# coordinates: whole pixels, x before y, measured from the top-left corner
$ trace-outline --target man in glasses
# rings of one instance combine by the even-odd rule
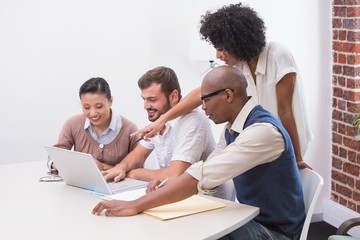
[[[236,196],[239,202],[255,206],[260,208],[260,214],[251,221],[221,239],[297,239],[301,232],[305,217],[302,187],[292,144],[289,135],[279,121],[270,113],[255,103],[253,99],[247,96],[247,84],[243,73],[237,68],[226,66],[222,66],[214,69],[207,74],[202,83],[201,90],[202,108],[210,119],[216,123],[227,123],[224,129],[224,134],[215,150],[206,161],[197,162],[187,169],[185,173],[170,181],[163,187],[152,192],[134,201],[102,201],[93,209],[93,213],[98,215],[105,209],[105,215],[122,216],[133,215],[147,209],[184,199],[200,192],[206,192],[230,179],[234,181]],[[157,183],[151,182],[150,190]]]
[[[132,178],[148,181],[157,180],[162,181],[166,179],[170,179],[180,175],[192,164],[202,159],[205,160],[215,147],[215,143],[209,121],[203,113],[199,110],[195,110],[174,120],[167,123],[165,131],[149,141],[141,140],[134,150],[127,155],[124,160],[111,169],[103,172],[105,179],[110,180],[119,181],[126,176]],[[144,108],[147,112],[149,121],[154,121],[178,103],[181,98],[181,90],[176,73],[170,68],[161,66],[150,70],[143,74],[138,81],[138,85],[141,91],[141,96],[144,101]],[[160,169],[147,169],[143,168],[144,162],[154,149]],[[220,189],[215,195],[223,198],[227,198]]]

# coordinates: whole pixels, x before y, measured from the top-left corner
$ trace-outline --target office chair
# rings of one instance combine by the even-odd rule
[[[337,230],[336,235],[333,235],[328,238],[328,240],[355,240],[360,238],[358,238],[352,237],[347,235],[347,232],[352,228],[358,226],[360,226],[360,217],[356,217],[358,218],[352,218],[345,221],[341,224]]]
[[[306,216],[302,231],[300,235],[300,239],[298,240],[305,240],[307,239],[308,231],[314,209],[321,189],[323,185],[323,180],[321,176],[317,173],[314,171],[307,168],[300,170],[301,180],[302,178],[302,183],[304,198],[305,210]]]

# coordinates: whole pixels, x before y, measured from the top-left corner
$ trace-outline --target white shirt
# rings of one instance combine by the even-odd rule
[[[169,166],[171,160],[179,160],[193,164],[194,163],[200,160],[205,160],[213,150],[215,146],[215,142],[210,125],[209,121],[205,115],[197,109],[196,109],[189,113],[166,123],[166,129],[163,135],[158,135],[148,141],[141,140],[139,144],[148,149],[155,149],[156,155],[160,168],[164,168]]]
[[[298,71],[296,64],[292,55],[286,47],[278,43],[271,42],[266,45],[261,53],[260,53],[255,73],[256,75],[256,86],[249,67],[246,62],[241,62],[234,66],[238,68],[244,73],[248,84],[247,90],[248,96],[253,96],[254,100],[264,108],[279,118],[277,105],[276,86],[281,79],[288,73],[296,73],[296,78],[292,102],[292,109],[299,137],[301,154],[304,156],[309,142],[313,139],[313,135],[311,131],[307,114],[303,92],[302,80]]]
[[[279,157],[284,150],[284,140],[282,135],[276,127],[268,123],[256,123],[248,127],[243,130],[244,122],[256,104],[252,97],[244,106],[235,120],[232,126],[226,125],[221,138],[216,148],[206,161],[202,161],[195,163],[185,171],[198,180],[198,190],[202,193],[207,193],[214,188],[228,180],[233,178],[254,167],[261,164],[273,161]],[[228,128],[239,133],[235,141],[229,145],[227,145],[224,135],[225,128]]]

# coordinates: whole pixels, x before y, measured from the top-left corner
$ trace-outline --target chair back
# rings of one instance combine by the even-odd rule
[[[317,200],[323,185],[323,180],[321,176],[317,173],[314,171],[307,168],[300,170],[300,176],[301,174],[303,192],[304,198],[305,210],[306,216],[302,231],[299,240],[305,240],[307,239],[308,231],[311,220]]]

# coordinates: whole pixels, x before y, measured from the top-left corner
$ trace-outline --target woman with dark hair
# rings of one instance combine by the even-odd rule
[[[64,125],[60,134],[58,142],[53,146],[71,150],[73,147],[75,151],[90,153],[96,162],[100,170],[106,170],[111,168],[118,163],[135,147],[136,143],[135,137],[130,137],[130,134],[137,130],[136,125],[124,117],[113,113],[111,108],[113,101],[109,85],[102,77],[88,79],[79,89],[79,95],[82,107],[82,114],[78,114],[69,118]],[[47,166],[52,170],[56,170],[56,166],[53,165],[50,159]]]
[[[293,144],[297,162],[299,168],[312,168],[302,160],[309,143],[313,137],[310,128],[305,107],[301,78],[292,55],[286,47],[278,43],[272,42],[266,42],[265,32],[266,28],[263,21],[253,9],[240,3],[224,6],[213,13],[209,11],[204,14],[201,18],[200,34],[202,39],[212,44],[216,50],[216,57],[226,64],[240,69],[244,74],[248,83],[247,92],[256,102],[275,115],[281,122],[289,134]],[[138,131],[137,134],[144,135],[145,139],[151,137],[162,130],[166,122],[195,108],[201,105],[200,94],[200,87],[190,93],[178,104],[155,122]]]

